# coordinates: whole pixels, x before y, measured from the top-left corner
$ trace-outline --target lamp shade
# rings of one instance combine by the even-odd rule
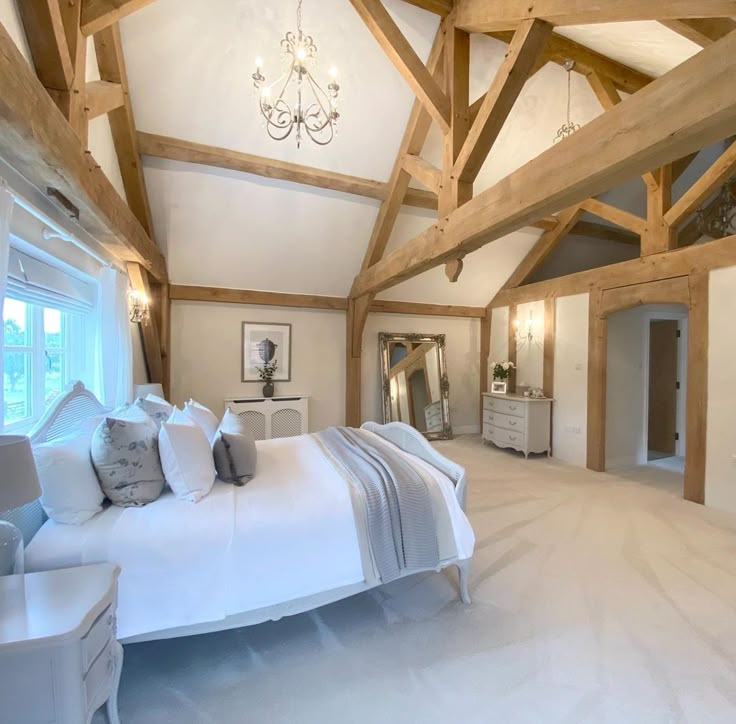
[[[29,437],[21,435],[0,435],[0,511],[8,510],[31,502],[39,498],[42,493]]]
[[[150,383],[146,384],[142,384],[134,385],[134,398],[145,398],[149,393],[164,399],[164,393],[162,385],[159,383]]]

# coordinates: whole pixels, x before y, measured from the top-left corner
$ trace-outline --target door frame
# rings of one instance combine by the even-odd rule
[[[647,304],[682,304],[688,308],[688,347],[686,417],[686,439],[684,499],[704,504],[706,453],[708,362],[708,324],[709,274],[695,272],[685,276],[679,276],[645,283],[606,288],[602,286],[592,287],[590,293],[589,330],[587,451],[587,467],[593,470],[603,472],[605,467],[608,319],[612,313]]]

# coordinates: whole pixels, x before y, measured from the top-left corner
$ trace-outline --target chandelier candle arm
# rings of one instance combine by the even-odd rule
[[[290,68],[274,83],[269,86],[262,70],[263,62],[261,58],[256,58],[256,69],[252,76],[254,86],[259,95],[259,107],[266,124],[267,133],[275,140],[286,140],[294,131],[298,149],[301,145],[303,130],[317,145],[327,145],[333,140],[340,115],[336,107],[341,85],[337,81],[337,71],[334,67],[330,69],[330,80],[326,91],[315,79],[310,67],[316,63],[317,47],[312,37],[303,32],[301,20],[302,0],[298,0],[297,11],[297,32],[288,31],[281,42],[281,48]],[[296,101],[291,106],[284,97],[292,86],[296,86]],[[281,88],[275,97],[273,88]]]

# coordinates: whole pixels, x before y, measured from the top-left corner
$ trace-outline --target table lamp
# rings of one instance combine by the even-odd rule
[[[29,437],[21,435],[0,435],[0,514],[31,502],[39,498],[42,493]],[[23,574],[24,546],[22,533],[15,525],[5,520],[0,520],[0,575]]]

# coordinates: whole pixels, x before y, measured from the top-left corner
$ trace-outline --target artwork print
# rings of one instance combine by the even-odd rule
[[[291,377],[291,324],[269,323],[243,322],[242,329],[242,382],[256,382],[261,380],[257,367],[262,367],[266,364],[276,362],[277,368],[273,378],[273,382],[290,381]]]

